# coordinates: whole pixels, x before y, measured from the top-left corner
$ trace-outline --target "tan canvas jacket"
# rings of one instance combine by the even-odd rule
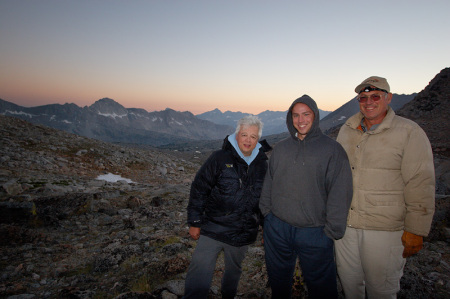
[[[364,132],[358,129],[364,114],[360,112],[348,119],[341,128],[337,140],[345,149],[349,158],[353,176],[353,198],[348,217],[348,226],[364,229],[390,231],[405,230],[418,235],[427,236],[429,232],[434,211],[435,191],[435,177],[432,150],[430,143],[424,131],[414,122],[396,115],[390,106],[384,121],[375,130]]]

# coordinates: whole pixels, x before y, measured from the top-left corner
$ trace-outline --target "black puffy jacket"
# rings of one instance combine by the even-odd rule
[[[259,199],[267,166],[267,157],[265,153],[271,149],[266,140],[260,141],[261,147],[257,156],[249,165],[241,158],[228,140],[228,135],[224,141],[222,149],[215,152],[210,156],[197,173],[191,187],[188,209],[188,225],[201,228],[201,234],[233,246],[241,246],[251,244],[256,240],[258,228],[263,218],[259,208]]]

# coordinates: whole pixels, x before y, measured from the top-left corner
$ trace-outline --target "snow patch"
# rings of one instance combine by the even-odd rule
[[[22,111],[13,111],[7,110],[6,109],[5,114],[8,113],[14,115],[24,115],[30,118],[34,117],[33,116],[32,114],[26,113]]]
[[[98,112],[98,114],[106,117],[110,117],[115,119],[116,117],[121,118],[128,116],[126,115],[128,114],[119,115],[115,113],[111,114]]]
[[[174,124],[182,126],[183,124],[181,122],[177,121],[172,121],[168,123],[170,124]]]
[[[95,179],[100,180],[104,180],[108,182],[116,182],[120,180],[124,180],[128,183],[132,183],[132,180],[124,178],[119,175],[116,175],[109,173],[108,174],[100,175]]]

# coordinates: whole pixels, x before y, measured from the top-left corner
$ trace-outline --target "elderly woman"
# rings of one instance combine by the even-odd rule
[[[256,116],[246,116],[238,121],[236,132],[225,138],[222,148],[211,155],[197,173],[191,187],[189,203],[187,208],[188,214],[189,233],[192,238],[198,241],[186,276],[184,298],[207,298],[218,255],[223,249],[224,254],[225,268],[222,280],[222,298],[234,298],[242,271],[241,266],[249,245],[255,242],[262,217],[258,205],[263,182],[267,166],[267,157],[265,152],[271,149],[265,140],[258,142],[262,133],[262,123]]]

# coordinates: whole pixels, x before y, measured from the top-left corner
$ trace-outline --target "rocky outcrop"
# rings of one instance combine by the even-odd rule
[[[436,190],[437,194],[450,194],[450,136],[449,132],[450,124],[450,68],[445,68],[431,80],[428,86],[422,91],[410,102],[397,112],[398,115],[411,119],[418,123],[424,130],[430,140],[433,149],[435,164],[437,185]]]
[[[428,86],[422,91],[410,102],[397,112],[397,114],[413,120],[419,124],[426,132],[433,146],[434,152],[450,158],[450,136],[448,133],[450,126],[450,68],[445,68],[431,80]]]

